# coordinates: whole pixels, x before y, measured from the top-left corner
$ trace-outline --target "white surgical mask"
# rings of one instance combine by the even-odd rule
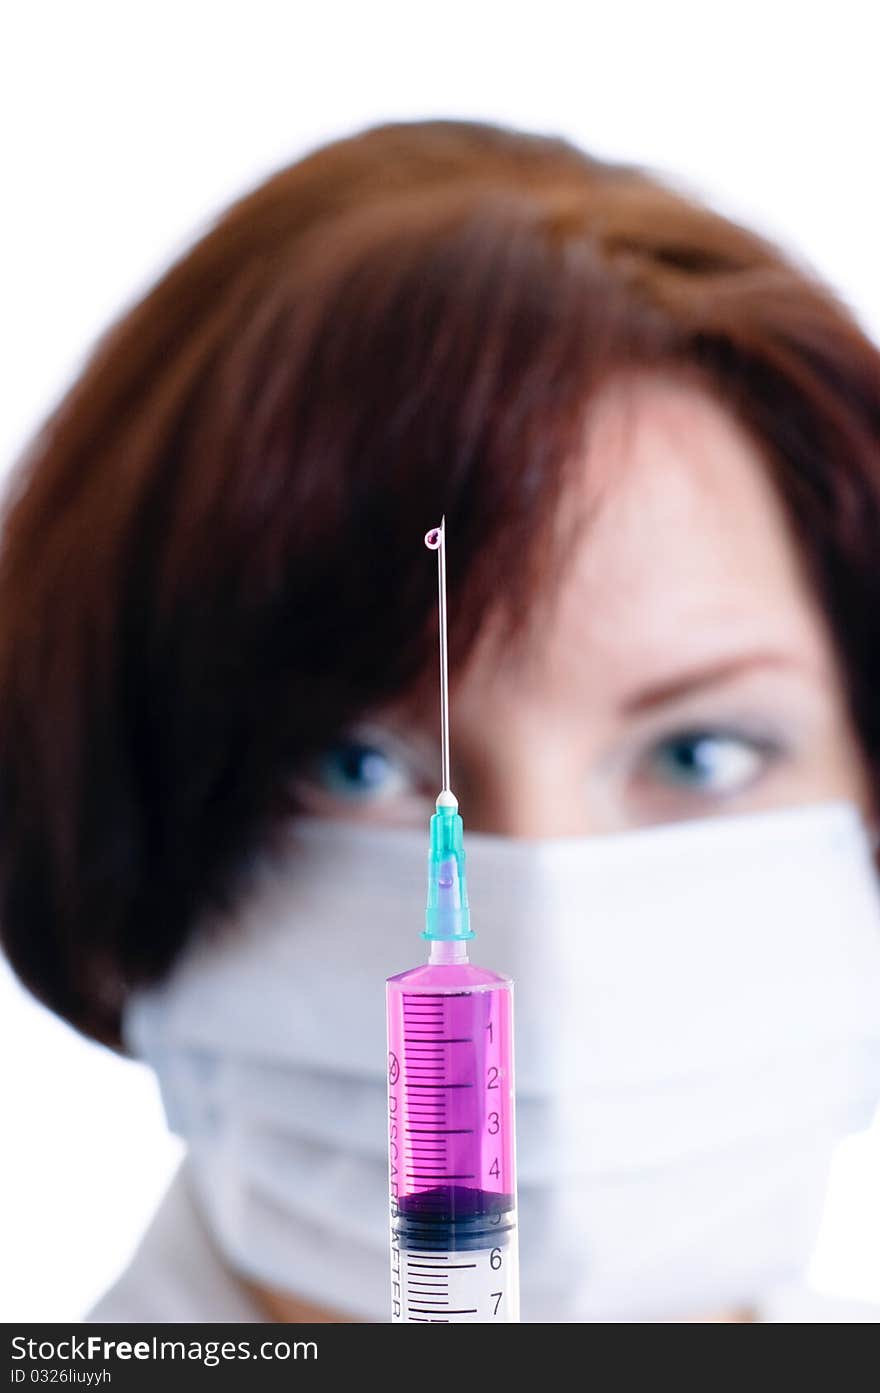
[[[803,1270],[816,1237],[833,1146],[843,1136],[868,1124],[880,1093],[880,908],[870,845],[855,809],[841,803],[683,823],[601,837],[522,840],[464,831],[473,928],[471,960],[514,977],[521,1308],[523,1321],[664,1320],[749,1302]],[[166,983],[132,999],[123,1024],[128,1045],[156,1069],[170,1127],[187,1142],[196,1197],[231,1267],[257,1281],[362,1320],[390,1319],[385,978],[422,961],[428,832],[303,817],[291,821],[278,854],[263,857],[226,934],[200,932]]]

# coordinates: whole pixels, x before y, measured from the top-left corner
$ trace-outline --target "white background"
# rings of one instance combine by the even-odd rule
[[[647,163],[727,212],[778,238],[837,288],[875,338],[880,338],[877,57],[880,28],[875,7],[849,0],[833,4],[791,3],[543,3],[322,4],[276,3],[40,3],[33,0],[5,25],[0,96],[5,205],[2,281],[0,464],[8,465],[100,332],[231,199],[317,143],[387,118],[466,115],[567,135],[599,155]],[[77,1318],[125,1261],[179,1153],[164,1130],[153,1082],[145,1072],[80,1039],[30,1002],[0,967],[0,1319]],[[845,1144],[813,1275],[820,1287],[860,1299],[880,1297],[880,1137]]]

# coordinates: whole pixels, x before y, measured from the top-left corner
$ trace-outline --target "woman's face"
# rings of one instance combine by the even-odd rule
[[[730,414],[699,388],[670,378],[646,377],[607,389],[598,403],[584,460],[585,489],[602,491],[551,614],[534,623],[527,643],[500,660],[488,628],[464,674],[450,674],[451,782],[469,829],[513,836],[536,837],[612,832],[651,823],[844,797],[869,810],[867,782],[824,621],[800,571],[799,559],[757,450]],[[297,787],[307,812],[391,823],[424,825],[441,786],[438,697],[371,713],[317,761]]]

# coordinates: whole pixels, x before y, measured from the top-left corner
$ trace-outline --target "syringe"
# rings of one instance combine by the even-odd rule
[[[514,1322],[519,1320],[519,1274],[516,1204],[513,1042],[513,982],[510,977],[470,965],[466,942],[475,936],[470,927],[462,823],[449,775],[445,541],[445,518],[424,537],[427,546],[438,550],[443,784],[430,825],[426,926],[421,935],[431,943],[428,963],[387,978],[389,1173],[391,1209],[392,1322]]]

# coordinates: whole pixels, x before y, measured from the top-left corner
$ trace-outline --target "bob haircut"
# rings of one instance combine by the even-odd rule
[[[415,689],[436,660],[435,572],[425,562],[423,533],[445,513],[450,527],[450,667],[461,670],[489,611],[501,614],[510,642],[551,587],[580,521],[574,503],[591,403],[604,380],[632,370],[688,372],[720,397],[754,438],[783,501],[810,581],[824,608],[869,769],[877,785],[880,747],[880,355],[847,308],[806,266],[642,167],[604,163],[564,140],[471,121],[430,120],[382,124],[318,148],[235,202],[104,335],[18,461],[8,494],[0,563],[0,923],[10,963],[35,995],[85,1033],[118,1048],[126,994],[165,975],[201,915],[240,894],[250,860],[296,803],[290,792],[293,774],[366,709]]]

